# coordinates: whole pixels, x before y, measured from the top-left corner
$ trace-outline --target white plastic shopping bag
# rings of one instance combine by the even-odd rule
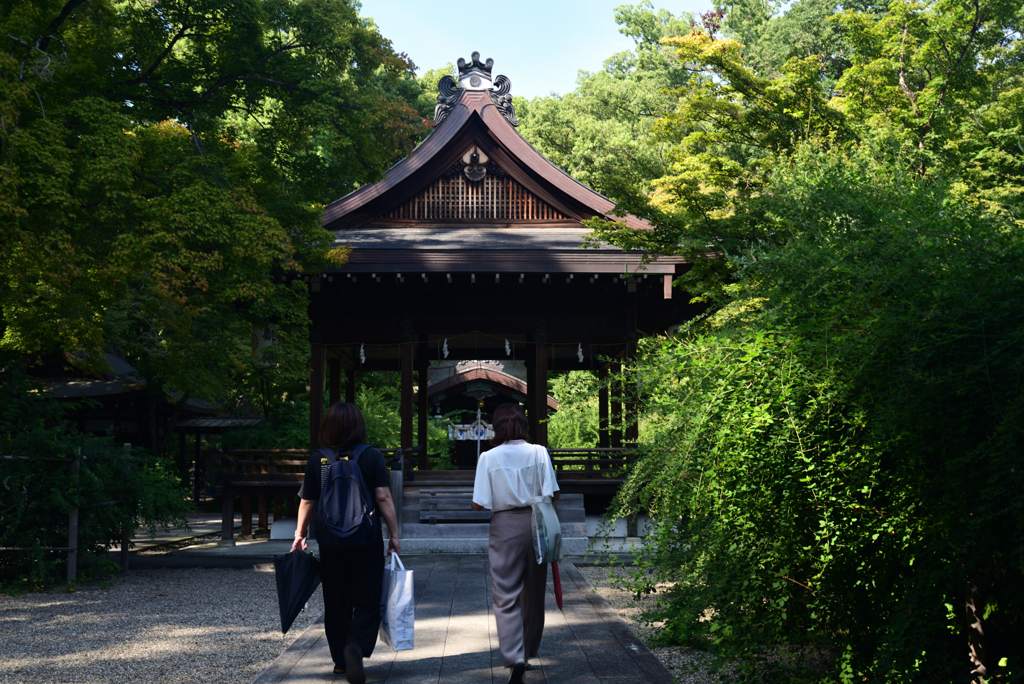
[[[395,651],[410,650],[414,649],[414,615],[413,570],[406,570],[397,554],[392,552],[390,565],[385,565],[382,591],[380,637],[383,642],[391,646]]]

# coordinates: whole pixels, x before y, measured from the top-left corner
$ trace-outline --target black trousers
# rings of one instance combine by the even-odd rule
[[[325,608],[325,632],[334,662],[338,665],[344,665],[343,649],[349,642],[359,645],[364,657],[370,657],[375,646],[380,623],[380,610],[384,564],[383,541],[379,533],[368,547],[341,550],[320,547],[321,579]]]

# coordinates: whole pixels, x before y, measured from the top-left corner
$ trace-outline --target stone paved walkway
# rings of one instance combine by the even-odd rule
[[[381,642],[364,664],[368,684],[506,684],[509,672],[502,666],[491,602],[490,579],[486,555],[439,555],[403,557],[406,567],[414,571],[416,649],[396,653]],[[600,596],[596,595],[584,577],[570,562],[560,563],[564,603],[563,611],[556,606],[549,572],[546,624],[539,658],[531,662],[525,677],[526,684],[633,684],[672,684],[671,675]],[[336,678],[321,621],[313,625],[255,680],[254,684],[311,684],[315,682],[346,682],[344,675]]]

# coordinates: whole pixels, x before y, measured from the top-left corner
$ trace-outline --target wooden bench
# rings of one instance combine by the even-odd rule
[[[258,530],[269,530],[268,509],[268,496],[273,498],[274,519],[278,520],[285,515],[297,514],[298,499],[297,495],[303,480],[310,453],[307,449],[249,449],[225,451],[213,459],[214,468],[220,470],[216,477],[217,486],[207,488],[210,495],[222,494],[222,540],[231,540],[233,535],[235,508],[235,496],[241,496],[242,536],[251,536],[252,498],[257,497],[258,513]],[[380,449],[390,470],[396,468],[399,449]]]
[[[256,496],[258,509],[258,530],[266,530],[269,534],[269,516],[268,501],[272,498],[274,519],[278,520],[287,514],[297,513],[297,496],[308,460],[309,451],[294,449],[254,449],[225,452],[214,460],[214,467],[220,470],[215,477],[220,486],[211,489],[210,493],[222,495],[222,540],[231,540],[233,536],[236,495],[241,497],[242,536],[250,536],[252,532],[252,499]]]

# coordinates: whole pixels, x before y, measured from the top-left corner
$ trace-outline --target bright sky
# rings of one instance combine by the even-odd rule
[[[408,0],[362,0],[361,16],[373,18],[384,37],[391,40],[396,51],[407,53],[419,69],[419,74],[457,61],[460,56],[468,61],[473,51],[479,51],[482,61],[494,58],[493,76],[504,74],[512,81],[512,95],[528,97],[569,92],[575,89],[577,71],[598,71],[606,59],[616,53],[633,47],[632,40],[619,33],[613,8],[625,4],[639,4],[641,0]],[[684,11],[697,13],[713,9],[713,0],[664,0],[653,3],[656,8],[664,7],[677,16]]]

